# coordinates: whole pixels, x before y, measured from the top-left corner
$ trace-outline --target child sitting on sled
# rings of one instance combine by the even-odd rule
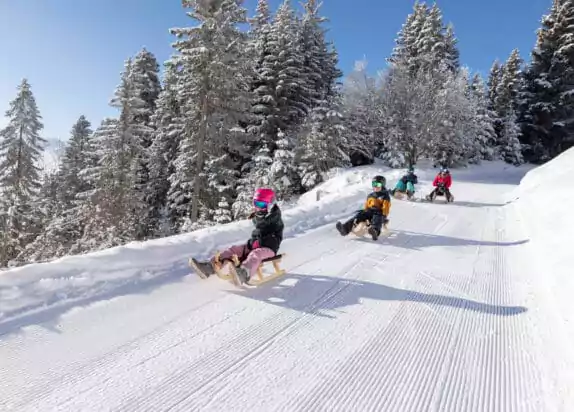
[[[363,208],[355,216],[344,223],[337,222],[336,227],[342,236],[348,235],[352,230],[354,225],[368,220],[370,222],[369,233],[372,237],[372,239],[376,241],[381,233],[382,225],[389,222],[388,218],[390,211],[391,202],[389,193],[386,188],[386,180],[383,176],[377,175],[372,179],[372,186],[373,190],[368,196]]]
[[[284,226],[280,209],[275,202],[275,194],[272,189],[260,188],[255,191],[253,202],[254,210],[249,217],[255,226],[250,239],[244,244],[233,245],[219,254],[219,261],[232,260],[233,255],[237,255],[242,266],[236,268],[239,283],[246,283],[257,270],[263,260],[273,257],[277,254],[283,238]],[[212,257],[208,262],[200,262],[192,258],[194,264],[200,277],[207,278],[215,273],[215,257]]]
[[[414,169],[411,165],[408,169],[407,173],[401,177],[397,183],[394,189],[390,192],[392,196],[395,196],[395,192],[406,193],[409,198],[413,196],[415,191],[415,187],[414,185],[418,183],[418,177],[414,173]]]
[[[433,181],[433,186],[435,187],[431,193],[426,196],[427,200],[433,201],[437,195],[445,195],[448,202],[452,202],[453,197],[450,191],[450,188],[452,184],[452,178],[448,169],[446,168],[442,168]]]

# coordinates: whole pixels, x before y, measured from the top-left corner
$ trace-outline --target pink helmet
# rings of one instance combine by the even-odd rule
[[[257,188],[254,194],[253,201],[255,208],[260,209],[266,209],[275,202],[275,193],[272,189],[268,188]]]

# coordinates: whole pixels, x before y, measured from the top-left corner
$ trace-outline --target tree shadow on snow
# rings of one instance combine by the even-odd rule
[[[435,234],[430,234],[401,230],[392,229],[392,233],[389,237],[381,238],[375,243],[372,239],[367,237],[359,238],[355,238],[355,241],[359,241],[384,246],[390,245],[407,249],[415,250],[419,250],[430,247],[449,247],[472,246],[480,246],[503,247],[521,245],[530,241],[526,239],[518,241],[507,242],[479,240],[453,237]]]
[[[335,318],[332,312],[354,305],[359,305],[363,300],[416,302],[421,304],[439,307],[453,307],[463,310],[484,313],[490,315],[507,317],[522,314],[528,309],[521,306],[499,306],[459,297],[420,292],[392,287],[370,282],[333,277],[295,274],[289,273],[282,277],[257,288],[229,292],[231,293],[277,306],[327,318]]]

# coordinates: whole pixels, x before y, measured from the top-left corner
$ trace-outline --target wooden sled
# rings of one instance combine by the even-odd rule
[[[359,224],[354,225],[353,230],[352,228],[352,233],[358,237],[364,237],[368,232],[368,230],[370,226],[370,222],[367,220],[368,221],[357,223]],[[383,225],[382,229],[380,237],[389,233],[389,230],[387,224],[383,224]]]
[[[408,192],[405,192],[395,191],[393,195],[393,197],[399,200],[406,198],[411,201],[414,197],[414,193],[409,196]]]
[[[250,286],[259,286],[283,275],[287,272],[279,266],[286,254],[282,253],[270,258],[264,259],[258,268],[256,274],[257,279],[251,278],[247,284]],[[241,263],[237,255],[232,256],[231,260],[227,259],[222,262],[220,260],[220,252],[217,252],[215,256],[215,265],[214,263],[216,273],[220,279],[231,281],[238,286],[235,282],[236,277],[235,268],[240,266]],[[273,274],[265,276],[264,269],[266,263],[272,263],[274,270]]]

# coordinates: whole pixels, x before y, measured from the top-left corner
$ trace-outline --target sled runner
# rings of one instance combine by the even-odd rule
[[[358,223],[353,226],[352,232],[355,236],[360,237],[364,237],[368,232],[368,230],[370,226],[370,222],[367,220],[368,221]],[[383,224],[381,233],[379,237],[385,236],[389,234],[390,232],[388,228],[387,224]]]
[[[246,284],[250,286],[257,286],[277,278],[285,274],[287,272],[279,266],[286,254],[283,253],[263,260],[261,265],[258,267],[256,275],[257,279],[251,278]],[[233,255],[231,259],[227,259],[222,262],[220,259],[220,252],[217,252],[215,256],[214,269],[220,279],[231,281],[238,286],[235,282],[236,277],[234,272],[236,267],[240,267],[241,263],[237,255]],[[264,268],[267,263],[272,263],[274,269],[274,273],[269,275],[265,275]]]

